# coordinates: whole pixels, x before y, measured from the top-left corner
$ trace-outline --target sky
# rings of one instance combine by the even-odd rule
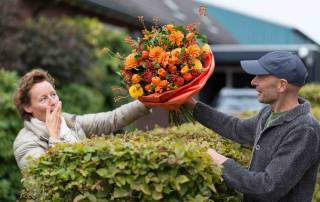
[[[296,28],[301,31],[319,44],[320,44],[320,0],[197,0],[200,2],[210,3],[210,4],[231,10],[251,16],[277,23],[278,24]]]

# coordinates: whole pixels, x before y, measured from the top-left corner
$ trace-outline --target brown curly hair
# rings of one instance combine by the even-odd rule
[[[24,107],[29,106],[30,106],[31,102],[30,91],[33,86],[38,83],[45,81],[49,82],[54,88],[54,80],[48,72],[40,69],[36,69],[27,73],[21,78],[14,97],[14,101],[17,108],[23,120],[30,120],[31,116],[33,115],[29,113],[24,110]]]

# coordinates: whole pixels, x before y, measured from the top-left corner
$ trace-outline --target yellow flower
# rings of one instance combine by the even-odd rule
[[[192,62],[194,69],[198,69],[196,70],[202,69],[202,64],[200,60],[198,59],[193,59]]]
[[[208,44],[204,44],[201,48],[201,54],[206,54],[210,53],[211,49],[209,45]]]
[[[130,96],[135,99],[137,99],[144,94],[143,89],[140,84],[135,84],[131,86],[130,85],[129,92]]]

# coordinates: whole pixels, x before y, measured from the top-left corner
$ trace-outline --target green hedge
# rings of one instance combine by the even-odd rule
[[[165,129],[160,128],[147,132],[137,131],[115,136],[109,136],[88,140],[80,144],[70,145],[61,144],[50,150],[47,155],[41,157],[26,170],[24,182],[26,189],[24,196],[35,201],[159,201],[219,201],[223,202],[232,201],[240,201],[239,194],[226,187],[222,179],[220,169],[212,164],[210,158],[206,153],[207,147],[214,147],[220,152],[230,157],[238,159],[243,163],[247,162],[250,155],[250,151],[226,140],[222,139],[212,132],[200,125],[187,124],[180,127]]]
[[[300,96],[304,97],[305,98],[311,103],[312,107],[320,107],[320,83],[312,83],[305,85],[300,91]]]
[[[0,183],[0,201],[14,201],[19,194],[22,187],[20,181],[21,176],[13,155],[12,144],[14,140],[17,133],[22,126],[22,122],[20,121],[13,102],[13,93],[17,84],[18,77],[15,73],[11,72],[7,72],[2,69],[0,69],[0,122]]]

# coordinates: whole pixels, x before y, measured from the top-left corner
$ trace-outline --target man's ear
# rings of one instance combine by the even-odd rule
[[[283,92],[287,90],[288,86],[288,81],[285,79],[280,79],[280,89],[279,87],[280,92]]]

